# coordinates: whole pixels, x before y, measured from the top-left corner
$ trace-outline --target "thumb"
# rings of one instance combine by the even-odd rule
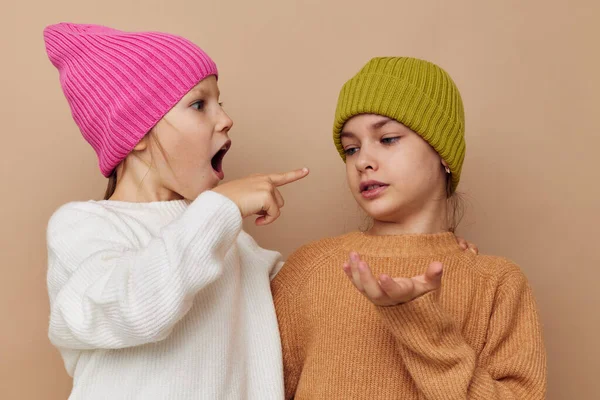
[[[425,273],[425,282],[429,290],[433,290],[438,289],[441,285],[441,281],[443,273],[443,266],[441,262],[433,261],[428,267]]]

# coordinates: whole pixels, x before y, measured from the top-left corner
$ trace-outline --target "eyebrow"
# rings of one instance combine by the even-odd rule
[[[193,88],[189,93],[193,94],[199,97],[202,97],[210,94],[210,92],[203,88]],[[217,94],[217,98],[219,98],[221,93],[218,90]]]
[[[382,117],[382,119],[376,122],[372,123],[369,127],[370,131],[377,130],[378,130],[382,128],[387,124],[394,121],[393,119],[386,117]],[[356,136],[354,133],[346,131],[342,131],[340,134],[340,139],[345,138],[355,138]]]
[[[340,139],[347,138],[355,138],[355,135],[353,133],[344,131],[340,133]]]
[[[193,88],[190,92],[195,94],[202,95],[206,93],[206,92],[207,91],[202,88]]]

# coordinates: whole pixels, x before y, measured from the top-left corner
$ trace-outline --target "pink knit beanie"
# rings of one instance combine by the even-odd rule
[[[125,32],[103,26],[63,23],[49,26],[43,31],[47,53],[53,65],[58,69],[62,88],[70,106],[73,117],[84,137],[97,153],[100,169],[104,176],[109,176],[115,168],[162,117],[192,88],[208,76],[218,74],[216,65],[210,57],[196,45],[184,38],[170,34],[154,32]]]

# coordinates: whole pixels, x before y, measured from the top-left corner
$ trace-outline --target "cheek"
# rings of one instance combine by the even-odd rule
[[[346,179],[348,186],[352,189],[360,184],[360,177],[358,172],[356,168],[351,161],[346,161]]]
[[[428,196],[428,193],[434,192],[440,184],[440,175],[439,160],[435,157],[430,157],[429,154],[416,152],[408,156],[399,163],[398,167],[395,171],[397,181],[401,183],[400,187],[404,195],[411,197],[417,197]]]
[[[200,161],[206,161],[206,157],[209,162],[212,150],[212,131],[203,117],[195,111],[188,109],[172,115],[173,123],[177,128],[170,131],[168,136],[164,139],[170,149],[178,158],[187,159],[187,161],[195,160]]]
[[[211,145],[210,141],[205,139],[202,135],[196,135],[183,132],[174,132],[173,135],[164,141],[163,147],[165,154],[168,158],[170,168],[174,170],[177,175],[185,175],[193,171],[197,171],[199,167],[206,166],[210,166],[211,155]]]

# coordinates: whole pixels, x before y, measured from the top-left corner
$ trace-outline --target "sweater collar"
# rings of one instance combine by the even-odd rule
[[[378,236],[360,232],[353,232],[341,237],[341,247],[348,252],[355,251],[364,256],[385,257],[424,257],[461,252],[462,250],[457,242],[456,236],[450,232],[431,234],[384,235]]]
[[[95,203],[114,210],[129,213],[150,213],[176,217],[184,212],[190,204],[190,201],[186,200],[154,201],[156,202],[132,202],[108,200],[95,201],[91,200],[90,202]]]

